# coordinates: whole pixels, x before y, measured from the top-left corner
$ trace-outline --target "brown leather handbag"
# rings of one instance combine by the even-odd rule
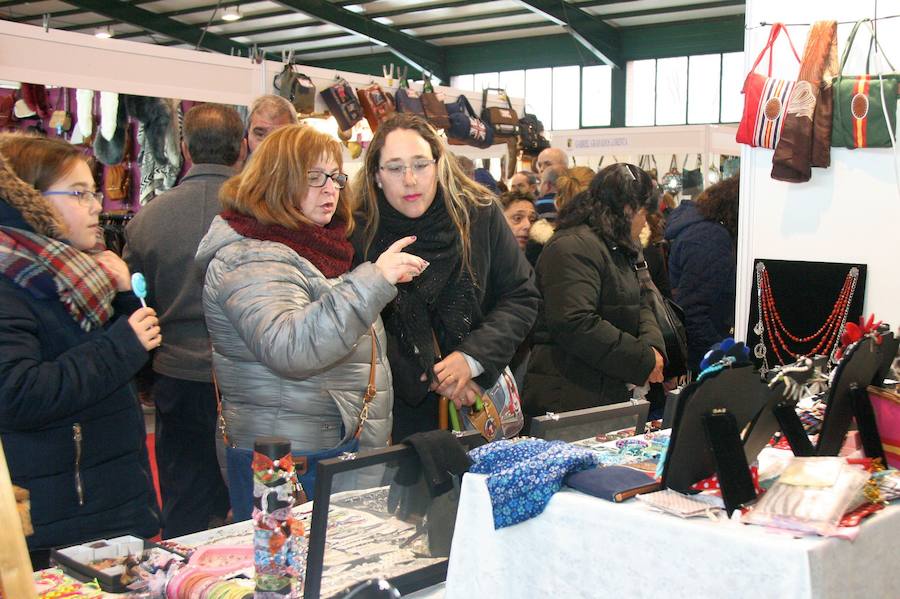
[[[504,90],[500,88],[484,88],[482,95],[482,101],[481,120],[493,130],[495,142],[504,141],[509,138],[516,139],[520,131],[519,118]],[[500,98],[506,101],[507,106],[493,107],[487,107],[487,101],[488,91],[498,91]]]
[[[395,104],[392,96],[388,93],[383,91],[378,84],[374,84],[367,88],[357,89],[357,94],[365,116],[373,132],[378,129],[376,128],[395,112]]]
[[[425,118],[437,129],[447,129],[451,126],[448,112],[444,102],[433,89],[430,78],[426,77],[423,86],[423,91],[421,97]]]

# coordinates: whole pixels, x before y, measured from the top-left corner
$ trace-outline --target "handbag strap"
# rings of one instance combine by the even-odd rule
[[[847,41],[840,63],[839,74],[843,74],[844,67],[847,60],[859,28],[864,22],[868,27],[871,34],[870,42],[866,60],[866,74],[870,73],[870,62],[873,49],[877,47],[878,51],[893,72],[894,68],[885,54],[882,47],[878,41],[876,32],[872,25],[871,19],[863,19],[856,22]]]
[[[669,172],[677,172],[677,158],[675,154],[673,154],[670,163],[670,167]]]
[[[800,64],[801,60],[794,46],[787,30],[783,23],[777,22],[772,25],[768,41],[759,54],[750,71],[754,72],[767,51],[769,55],[768,71],[767,76],[771,77],[772,72],[773,60],[772,50],[774,43],[781,33],[784,32],[785,36],[796,59]]]
[[[483,89],[482,104],[482,111],[487,107],[487,99],[488,91],[496,91],[501,99],[505,100],[508,107],[510,111],[515,112],[515,110],[507,93],[505,89],[501,88],[493,88],[489,87]]]

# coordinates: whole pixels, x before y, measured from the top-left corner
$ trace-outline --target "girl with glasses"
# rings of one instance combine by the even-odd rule
[[[493,386],[534,323],[539,302],[531,270],[507,224],[502,209],[490,191],[468,178],[432,127],[420,117],[403,112],[380,124],[368,148],[361,176],[355,182],[354,194],[360,208],[353,240],[358,261],[371,259],[400,239],[415,235],[411,250],[431,263],[421,278],[399,285],[397,295],[382,312],[388,334],[388,352],[393,372],[395,397],[393,438],[396,443],[413,433],[438,428],[438,396],[446,396],[458,405],[471,405],[482,389]]]
[[[287,125],[266,136],[241,173],[225,182],[220,194],[224,211],[215,218],[196,255],[206,273],[203,294],[204,312],[213,347],[213,366],[221,394],[224,430],[219,442],[251,450],[257,437],[278,436],[289,439],[295,452],[311,453],[349,443],[360,419],[370,374],[374,368],[376,393],[359,440],[360,448],[386,446],[390,432],[392,395],[383,326],[378,314],[397,295],[397,285],[417,277],[427,266],[424,260],[402,250],[415,240],[408,236],[398,239],[372,259],[351,270],[353,248],[347,238],[355,227],[346,195],[340,143],[306,126]],[[232,493],[233,509],[249,516],[249,505],[237,505]],[[372,365],[373,341],[376,355]]]
[[[0,435],[14,484],[29,490],[34,534],[27,538],[34,568],[46,567],[49,549],[128,533],[150,538],[159,530],[159,519],[145,444],[145,425],[131,381],[162,341],[155,310],[143,307],[131,291],[129,268],[109,250],[95,253],[103,238],[98,222],[101,207],[90,168],[79,150],[65,141],[19,135],[0,135],[0,384]]]

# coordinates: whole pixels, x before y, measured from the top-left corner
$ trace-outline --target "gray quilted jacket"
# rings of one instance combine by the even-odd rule
[[[252,448],[255,437],[276,435],[290,439],[294,451],[312,451],[336,447],[341,441],[342,423],[347,437],[355,432],[370,371],[372,338],[369,332],[374,323],[377,338],[376,395],[360,440],[361,449],[386,446],[390,432],[393,397],[391,372],[386,356],[384,330],[379,314],[396,293],[396,288],[385,279],[374,263],[365,263],[338,278],[328,279],[311,263],[281,243],[246,238],[237,233],[218,215],[198,247],[196,259],[206,273],[203,294],[204,313],[213,346],[213,365],[223,399],[223,410],[230,442],[238,447]]]

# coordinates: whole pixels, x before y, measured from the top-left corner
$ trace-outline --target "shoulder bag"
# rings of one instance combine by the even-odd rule
[[[550,142],[543,136],[544,128],[543,124],[535,115],[526,113],[523,117],[519,119],[519,138],[518,149],[522,151],[524,155],[535,157],[540,154],[543,150],[550,147]]]
[[[377,391],[375,384],[376,377],[377,355],[376,333],[373,327],[370,332],[372,340],[370,368],[368,382],[363,398],[363,403],[355,432],[336,447],[312,452],[291,451],[295,467],[295,472],[305,498],[301,502],[311,498],[315,488],[315,481],[318,462],[358,451],[360,437],[368,418],[368,411]],[[222,410],[222,401],[214,367],[212,375],[217,401],[218,432],[225,444],[229,493],[235,522],[249,519],[252,514],[254,481],[252,469],[253,449],[235,447],[227,436],[227,425]]]
[[[684,311],[678,304],[662,295],[654,283],[650,275],[647,264],[643,257],[643,252],[639,251],[638,258],[634,265],[641,288],[641,294],[642,298],[646,297],[655,316],[664,340],[667,360],[664,370],[664,378],[678,377],[687,374],[688,347],[686,330],[684,324]]]
[[[703,189],[704,179],[702,169],[702,158],[700,154],[697,154],[695,168],[691,169],[686,169],[690,154],[685,157],[682,170],[682,190],[684,194],[694,197],[700,193]]]
[[[373,132],[377,130],[378,126],[388,118],[394,114],[395,110],[393,97],[382,89],[378,84],[373,84],[372,86],[356,90],[365,116]]]
[[[450,126],[446,133],[451,144],[460,145],[468,145],[480,148],[490,147],[494,142],[492,129],[486,126],[484,122],[477,118],[468,98],[464,95],[460,95],[456,101],[446,104],[450,122]]]
[[[772,78],[772,47],[777,38],[783,32],[799,65],[800,59],[793,45],[786,28],[781,22],[772,25],[768,40],[756,60],[745,80],[742,92],[744,96],[744,107],[736,138],[736,142],[756,147],[775,149],[784,123],[784,115],[796,82],[791,80],[785,80]],[[767,51],[769,56],[767,77],[755,71]]]
[[[871,147],[892,147],[892,137],[896,127],[897,92],[900,81],[900,73],[870,74],[869,62],[874,47],[881,53],[880,45],[868,19],[856,23],[851,33],[841,59],[839,73],[833,82],[833,113],[831,146],[836,147],[858,148]],[[866,65],[866,74],[853,76],[844,75],[844,67],[860,25],[866,21],[872,34]],[[893,66],[888,61],[888,65],[893,71]]]
[[[297,72],[292,64],[285,64],[283,70],[273,79],[273,86],[280,96],[291,102],[297,112],[301,114],[309,114],[315,112],[315,99],[316,89],[314,83],[307,75]]]
[[[320,94],[329,110],[337,121],[340,130],[345,131],[349,130],[363,118],[363,111],[357,98],[348,82],[341,78],[337,82],[322,90]]]
[[[508,138],[514,138],[518,136],[520,128],[519,123],[519,118],[511,103],[508,96],[504,90],[500,88],[484,88],[482,95],[482,102],[481,119],[485,124],[493,130],[494,138],[497,141],[504,141]],[[497,91],[501,99],[505,101],[507,106],[503,107],[487,107],[488,91]]]
[[[396,111],[402,113],[412,113],[424,117],[426,116],[422,98],[413,91],[407,88],[400,88],[395,92]]]
[[[426,119],[437,129],[449,130],[450,124],[448,112],[442,98],[443,94],[439,95],[435,92],[430,80],[430,77],[426,76],[423,85],[423,91],[421,98]]]
[[[131,166],[132,142],[133,144],[130,125],[125,127],[125,134],[123,160],[120,163],[106,167],[103,178],[103,191],[106,201],[121,202],[127,205],[131,203]]]

